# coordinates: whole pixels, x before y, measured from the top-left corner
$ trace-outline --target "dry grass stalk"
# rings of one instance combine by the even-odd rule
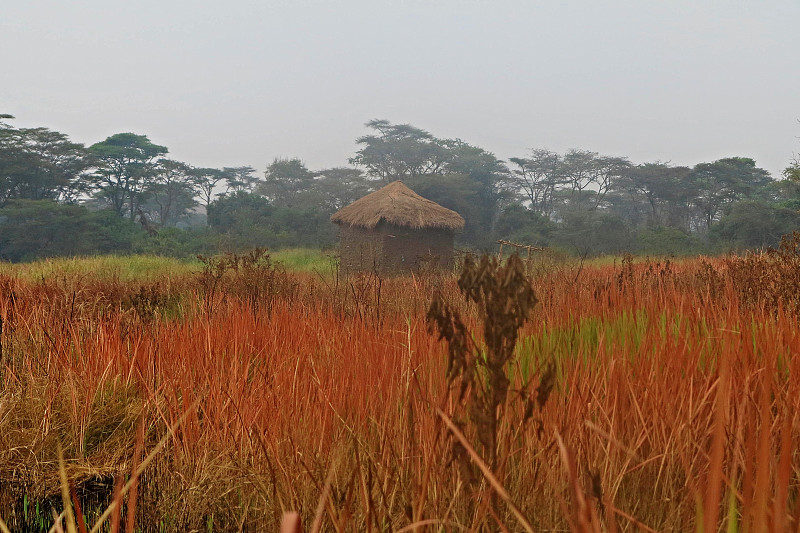
[[[469,455],[470,459],[474,462],[486,479],[512,512],[522,527],[529,533],[533,533],[534,529],[519,509],[514,503],[508,493],[497,478],[496,478],[487,464],[482,460],[480,456],[469,443],[460,430],[445,413],[437,409],[437,414],[445,423],[447,427],[459,441]]]
[[[169,428],[169,432],[163,437],[132,473],[128,482],[120,486],[119,490],[115,489],[115,496],[113,501],[100,516],[89,533],[97,533],[103,524],[112,514],[114,518],[114,523],[111,530],[116,531],[119,527],[119,515],[121,511],[122,499],[125,495],[137,482],[142,473],[164,447],[173,436],[175,431],[180,428],[189,416],[197,407],[201,398],[199,398],[188,407],[177,421]]]
[[[281,524],[280,533],[302,533],[301,519],[299,513],[295,512],[287,512],[283,514]]]

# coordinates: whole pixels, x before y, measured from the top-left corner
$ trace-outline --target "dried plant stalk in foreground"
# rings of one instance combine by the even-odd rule
[[[509,391],[508,365],[513,357],[520,330],[538,301],[519,256],[514,254],[504,264],[495,258],[484,255],[477,262],[471,257],[467,257],[457,285],[467,301],[476,305],[483,328],[485,351],[475,344],[459,313],[437,296],[432,303],[427,317],[430,328],[438,330],[439,337],[447,342],[449,358],[447,380],[452,385],[459,380],[459,400],[465,402],[468,420],[473,426],[483,449],[484,458],[494,470],[497,465],[497,443],[498,425]],[[467,461],[460,445],[455,443],[455,456]],[[465,421],[456,416],[453,421],[462,428]],[[546,398],[544,391],[539,393]]]

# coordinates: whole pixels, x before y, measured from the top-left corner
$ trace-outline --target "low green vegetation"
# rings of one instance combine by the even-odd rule
[[[334,251],[327,252],[315,249],[305,248],[292,248],[277,251],[271,254],[272,258],[276,261],[281,262],[288,270],[300,272],[314,272],[327,273],[335,269],[337,265],[337,259]]]
[[[72,279],[83,276],[95,279],[116,279],[122,282],[135,281],[149,281],[180,277],[198,272],[202,269],[202,263],[195,257],[182,260],[173,258],[153,255],[103,255],[99,256],[46,258],[24,263],[0,262],[0,274],[12,275],[30,281],[64,278]],[[287,270],[297,272],[314,272],[327,273],[336,267],[335,254],[315,249],[301,248],[292,248],[277,251],[270,254],[272,260],[281,263]]]
[[[0,263],[0,273],[18,276],[30,281],[66,277],[70,278],[85,276],[100,279],[114,278],[123,281],[144,280],[180,276],[199,270],[200,262],[196,260],[181,260],[165,257],[149,255],[133,255],[129,256],[103,255],[104,256],[48,258],[25,263]]]

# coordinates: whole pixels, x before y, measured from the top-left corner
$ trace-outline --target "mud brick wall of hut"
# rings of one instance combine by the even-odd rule
[[[452,263],[454,235],[452,231],[439,229],[415,229],[382,223],[373,229],[344,226],[340,227],[340,246],[341,268],[344,273],[376,270],[381,273],[391,273],[408,272],[431,266],[446,267]]]

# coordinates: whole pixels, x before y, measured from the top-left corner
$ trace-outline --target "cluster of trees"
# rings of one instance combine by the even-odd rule
[[[338,170],[347,176],[347,189],[358,193],[328,206],[320,202],[317,188],[326,182],[326,190],[336,190],[341,181],[308,171],[299,160],[274,163],[266,173],[267,180],[260,191],[277,204],[308,201],[308,208],[332,211],[369,190],[400,178],[418,193],[463,215],[468,224],[459,238],[462,245],[488,249],[499,237],[529,244],[560,247],[575,253],[604,253],[626,251],[673,254],[720,251],[775,245],[783,235],[800,227],[800,161],[792,163],[781,180],[775,180],[750,157],[730,157],[689,167],[660,162],[633,164],[628,158],[604,155],[585,150],[570,150],[563,154],[544,149],[533,149],[528,156],[511,158],[508,163],[498,160],[493,154],[458,139],[440,139],[416,127],[376,119],[366,124],[371,133],[356,140],[360,148],[350,162],[355,168]]]
[[[332,232],[325,223],[322,241],[318,235],[323,217],[319,212],[300,213],[275,208],[253,190],[263,183],[252,166],[200,168],[167,157],[168,148],[152,143],[145,135],[118,133],[88,147],[69,140],[68,135],[45,128],[16,128],[11,125],[12,115],[0,115],[0,260],[23,260],[44,256],[120,252],[147,252],[185,255],[217,251],[221,247],[322,245],[332,240]],[[258,216],[246,217],[247,213],[234,213],[237,199],[261,199]],[[309,219],[316,220],[318,227],[310,227]]]
[[[0,115],[0,259],[20,260],[49,255],[119,252],[147,252],[182,255],[256,246],[327,246],[335,243],[335,229],[328,221],[333,211],[398,178],[422,195],[462,214],[467,225],[458,238],[462,246],[488,249],[497,238],[567,249],[579,253],[634,251],[649,253],[693,253],[776,244],[782,235],[800,227],[800,161],[794,161],[777,181],[747,157],[732,157],[688,167],[659,162],[635,164],[628,159],[575,149],[561,154],[541,148],[503,162],[487,151],[458,139],[442,139],[414,126],[374,119],[366,124],[370,133],[356,140],[359,147],[347,166],[312,171],[298,158],[274,159],[261,178],[251,166],[200,168],[167,157],[168,149],[134,133],[120,133],[87,147],[69,140],[67,135],[44,128],[14,128],[9,115]]]
[[[510,207],[501,217],[500,224],[509,230],[513,227],[521,240],[554,241],[574,249],[592,252],[628,249],[650,253],[682,253],[758,247],[776,244],[782,235],[800,227],[800,182],[795,161],[785,172],[785,179],[775,180],[751,158],[732,157],[688,167],[659,162],[633,164],[626,158],[603,156],[593,152],[572,150],[562,155],[546,150],[532,150],[529,158],[511,158],[512,172],[524,202]]]
[[[14,128],[4,121],[0,121],[0,207],[5,207],[10,202],[22,200],[48,200],[64,204],[80,204],[109,209],[119,216],[133,220],[143,218],[161,226],[175,226],[186,220],[201,200],[207,207],[218,194],[214,192],[220,183],[226,184],[228,192],[249,189],[257,180],[253,167],[216,168],[198,168],[167,158],[168,148],[152,143],[146,136],[129,133],[119,133],[88,147],[70,141],[66,135],[46,128]],[[6,121],[12,116],[0,115]]]

